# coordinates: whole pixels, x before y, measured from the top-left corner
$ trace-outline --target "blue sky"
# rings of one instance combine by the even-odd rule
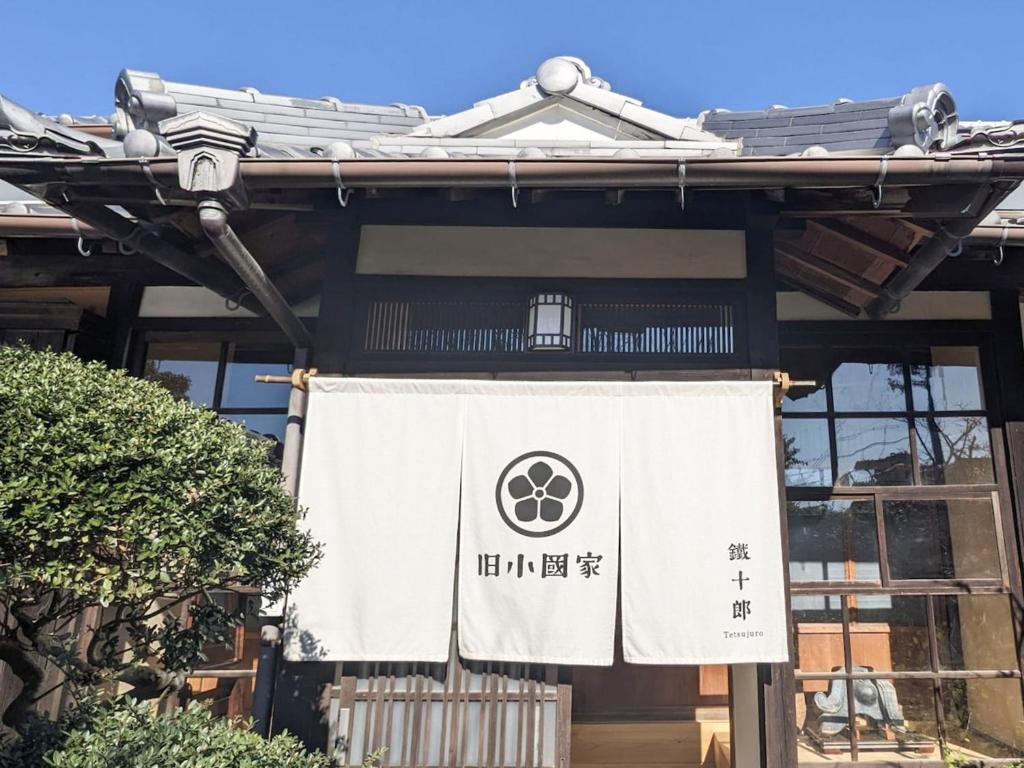
[[[760,108],[776,103],[792,106],[828,102],[840,96],[856,99],[897,95],[915,85],[941,80],[950,86],[964,119],[1024,118],[1024,86],[1015,70],[1024,22],[1024,0],[988,0],[984,3],[862,0],[769,0],[720,3],[649,0],[608,2],[401,0],[382,1],[236,0],[133,0],[18,2],[3,0],[0,93],[45,113],[106,114],[112,110],[114,80],[120,68],[148,69],[173,80],[229,87],[254,86],[264,92],[309,97],[332,95],[347,101],[417,103],[435,114],[454,112],[480,99],[515,88],[546,57],[563,53],[582,57],[617,90],[675,115],[694,116],[705,107]]]

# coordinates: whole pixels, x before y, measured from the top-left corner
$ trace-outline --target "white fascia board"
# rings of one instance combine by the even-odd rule
[[[490,107],[484,103],[471,109],[429,122],[415,128],[408,136],[420,136],[447,137],[457,135],[494,119],[494,114]]]
[[[545,96],[535,87],[518,89],[475,103],[470,109],[428,122],[415,128],[408,136],[454,137],[506,116],[526,111],[550,98]]]
[[[582,83],[580,83],[567,94],[567,98],[574,100],[591,107],[598,109],[616,117],[621,115],[622,111],[627,105],[640,106],[642,102],[638,100],[607,90]]]
[[[697,128],[696,120],[675,117],[642,106],[641,101],[583,83],[579,83],[566,97],[621,118],[638,126],[657,133],[671,139],[689,139],[701,141],[716,141],[716,136],[702,131]]]

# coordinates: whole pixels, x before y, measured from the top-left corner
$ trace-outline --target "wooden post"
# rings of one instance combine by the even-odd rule
[[[1018,664],[1024,669],[1024,611],[1022,607],[1021,567],[1024,556],[1024,435],[1024,338],[1022,334],[1021,295],[1017,287],[991,291],[994,357],[998,382],[999,407],[991,425],[993,455],[1000,484],[1000,495],[1003,502],[1000,517],[1002,521],[1010,586],[1014,596],[1011,605],[1017,638]]]
[[[135,282],[119,281],[111,285],[107,306],[106,319],[111,331],[110,348],[106,361],[111,368],[125,368],[130,366],[128,355],[133,325],[136,321],[144,289],[142,285]]]
[[[752,378],[760,378],[779,368],[779,350],[774,257],[774,232],[775,218],[770,211],[756,210],[751,206],[746,233],[748,351]],[[760,664],[757,669],[762,759],[765,768],[788,768],[797,762],[794,667],[791,661],[786,663]],[[788,543],[781,426],[781,414],[776,414],[776,430],[782,555],[786,596],[785,605],[791,660],[793,656],[788,571]]]
[[[319,370],[325,373],[342,373],[346,371],[353,336],[355,287],[354,282],[360,237],[360,222],[346,212],[343,219],[337,226],[329,244],[328,264],[321,296],[315,343],[314,362]]]

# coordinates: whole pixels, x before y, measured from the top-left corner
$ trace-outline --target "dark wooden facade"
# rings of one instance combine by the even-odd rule
[[[629,196],[615,206],[598,195],[568,192],[525,202],[514,210],[497,191],[456,202],[434,193],[359,199],[343,210],[315,201],[313,211],[272,218],[243,232],[293,302],[319,295],[319,314],[305,319],[314,336],[313,365],[325,374],[380,375],[770,379],[778,370],[819,382],[828,402],[813,419],[834,424],[852,415],[837,408],[825,381],[845,359],[916,365],[911,350],[953,347],[977,348],[985,404],[969,413],[983,421],[991,449],[992,476],[984,482],[939,487],[923,483],[919,456],[907,484],[789,486],[782,495],[784,561],[789,562],[787,503],[869,502],[874,512],[878,578],[832,578],[791,584],[790,596],[827,605],[815,623],[793,619],[793,663],[758,667],[755,688],[742,691],[756,696],[760,758],[765,766],[791,766],[798,760],[799,693],[827,692],[832,681],[855,677],[840,669],[800,669],[801,624],[834,625],[843,668],[863,667],[856,610],[864,595],[921,600],[928,657],[925,669],[893,667],[873,676],[925,686],[935,706],[935,737],[948,737],[947,686],[1012,677],[1020,691],[1020,655],[1011,669],[950,669],[941,651],[940,601],[959,595],[1008,595],[1015,649],[1021,649],[1021,496],[1024,490],[1024,353],[1020,329],[1018,253],[1011,253],[1003,270],[961,261],[938,268],[926,288],[990,292],[991,317],[971,320],[780,320],[779,298],[796,286],[843,312],[874,294],[915,244],[912,228],[874,216],[857,231],[831,220],[826,229],[759,195],[744,192],[692,194],[683,212],[670,194]],[[559,278],[371,275],[357,272],[361,227],[396,225],[457,226],[463,224],[495,227],[742,230],[745,234],[746,275],[743,279]],[[105,319],[83,316],[74,323],[40,303],[10,298],[31,320],[0,313],[1,333],[69,348],[37,336],[56,322],[61,332],[96,341],[85,353],[145,376],[161,345],[203,345],[212,376],[209,404],[230,417],[284,419],[283,401],[232,403],[228,378],[233,364],[262,365],[271,373],[290,364],[293,352],[281,332],[266,318],[188,317],[138,316],[144,287],[182,283],[136,257],[137,264],[110,286]],[[424,718],[436,699],[447,716],[458,711],[459,695],[429,692],[427,670],[350,670],[327,663],[281,664],[277,684],[273,727],[298,733],[309,745],[326,746],[329,730],[341,721],[323,717],[325,685],[344,710],[363,700],[371,728],[389,728],[397,689],[411,717]],[[988,499],[995,516],[999,563],[982,577],[897,578],[890,567],[885,504],[949,499]],[[686,705],[651,709],[624,703],[616,713],[616,678],[595,681],[591,672],[562,669],[538,674],[514,673],[541,705],[546,701],[571,722],[654,724],[693,718],[698,708],[717,709],[726,721],[740,689],[703,688],[700,672],[690,670],[650,698],[684,695]],[[525,301],[533,292],[556,289],[571,293],[582,310],[573,351],[531,354],[520,342]],[[441,765],[500,765],[501,747],[481,714],[477,762],[450,729]],[[508,671],[481,670],[483,689],[463,691],[466,703],[474,697],[509,707]],[[872,740],[854,727],[843,756],[870,765]],[[55,267],[49,287],[79,284],[78,265]],[[777,414],[781,477],[786,478],[786,408]],[[408,754],[386,757],[387,765],[428,764],[411,740]],[[951,416],[917,412],[912,404],[895,416],[909,424]],[[40,265],[48,259],[66,240],[37,246]],[[569,755],[564,728],[555,743],[556,755]],[[882,237],[887,226],[900,233],[896,244]],[[515,765],[547,765],[523,754]],[[35,246],[20,240],[14,250],[29,254]],[[867,249],[849,245],[854,237],[867,238]],[[834,425],[830,433],[832,457],[837,454]],[[593,755],[576,762],[597,765]],[[886,420],[896,411],[872,414]]]

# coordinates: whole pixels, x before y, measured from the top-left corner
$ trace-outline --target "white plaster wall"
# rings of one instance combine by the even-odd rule
[[[988,291],[923,291],[913,293],[902,300],[900,310],[886,317],[889,321],[950,319],[955,320],[991,320],[990,298]],[[851,317],[805,294],[797,292],[779,292],[777,296],[777,317],[779,321],[853,321]],[[871,319],[864,315],[856,320]]]
[[[367,274],[503,277],[552,277],[722,279],[742,279],[746,275],[745,232],[738,230],[492,227],[409,226],[363,226],[356,271]]]

